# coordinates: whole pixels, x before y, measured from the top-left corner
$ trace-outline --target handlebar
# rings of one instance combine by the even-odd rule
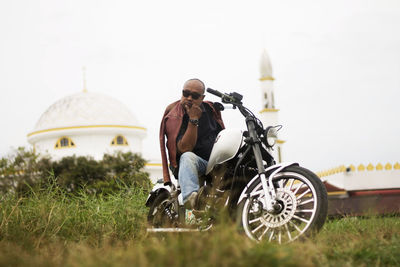
[[[241,101],[243,97],[243,96],[235,92],[229,94],[225,94],[218,91],[210,88],[207,88],[207,92],[208,92],[218,97],[220,97],[223,103],[231,104],[240,106],[241,105],[242,105]]]
[[[227,94],[226,93],[222,93],[217,90],[211,89],[212,88],[208,88],[205,90],[209,93],[221,98],[221,102],[227,104],[232,104],[234,110],[237,106],[241,113],[246,119],[246,123],[248,121],[247,120],[252,121],[258,125],[263,129],[263,127],[262,123],[248,108],[244,107],[241,101],[242,101],[243,97],[241,94],[235,92]],[[219,108],[223,111],[224,106],[220,104]],[[222,110],[221,108],[220,106],[222,106]]]
[[[218,97],[222,98],[223,96],[224,95],[220,92],[216,90],[209,88],[207,88],[207,92],[208,92]]]

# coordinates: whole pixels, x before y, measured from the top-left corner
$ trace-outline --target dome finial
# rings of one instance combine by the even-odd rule
[[[83,75],[83,92],[85,93],[87,92],[86,81],[86,67],[84,66],[82,67]]]

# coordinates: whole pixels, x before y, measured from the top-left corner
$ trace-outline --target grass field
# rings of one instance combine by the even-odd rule
[[[349,217],[327,221],[321,232],[312,239],[281,246],[264,242],[255,244],[237,231],[234,225],[220,223],[211,232],[199,233],[165,234],[147,234],[145,220],[147,210],[144,206],[146,195],[142,190],[123,190],[119,193],[105,197],[88,195],[84,193],[76,196],[70,196],[55,187],[50,189],[21,198],[11,194],[0,197],[0,266],[171,266],[392,266],[400,266],[400,218],[396,216],[376,217]]]

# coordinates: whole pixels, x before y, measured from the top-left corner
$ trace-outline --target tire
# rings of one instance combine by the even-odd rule
[[[309,236],[319,231],[323,225],[327,216],[328,204],[326,188],[318,177],[312,172],[307,169],[297,166],[290,166],[274,176],[273,181],[276,191],[278,202],[281,206],[279,210],[272,213],[267,212],[263,207],[264,193],[260,179],[249,188],[248,197],[243,200],[238,207],[237,216],[238,222],[248,237],[257,241],[266,240],[280,244],[289,242]]]
[[[148,223],[152,226],[157,228],[158,227],[169,227],[173,225],[176,219],[175,205],[170,199],[170,195],[168,191],[163,190],[156,196],[153,202],[150,206],[149,212],[147,218]]]

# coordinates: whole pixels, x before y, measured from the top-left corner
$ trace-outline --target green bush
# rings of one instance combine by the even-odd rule
[[[0,190],[4,192],[15,191],[21,195],[29,193],[36,190],[45,189],[49,184],[54,183],[59,187],[70,193],[75,193],[83,190],[88,193],[103,194],[108,194],[118,191],[123,185],[129,188],[134,187],[139,187],[146,190],[150,188],[151,184],[148,174],[143,171],[145,160],[138,155],[131,152],[124,153],[120,152],[113,154],[105,154],[102,160],[97,161],[90,157],[76,156],[71,156],[65,157],[58,161],[54,161],[48,157],[41,157],[32,151],[27,151],[23,148],[18,148],[15,153],[6,158],[0,159],[0,172],[3,176],[0,185]],[[48,181],[49,176],[54,177],[53,181]]]

